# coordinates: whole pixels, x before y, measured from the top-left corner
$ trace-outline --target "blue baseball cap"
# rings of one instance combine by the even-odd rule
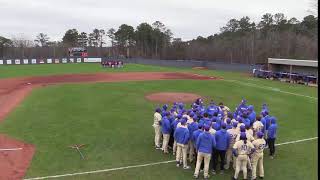
[[[210,130],[210,126],[206,124],[204,126],[205,131],[209,131]]]
[[[163,105],[162,109],[163,108],[165,110],[167,110],[168,106],[167,104]]]
[[[259,132],[258,130],[257,135],[258,138],[262,138],[264,135],[264,133],[260,131]]]
[[[226,123],[222,122],[221,124],[221,128],[224,129],[226,128]]]
[[[245,132],[245,130],[246,130],[244,125],[241,125],[240,128],[240,132]]]
[[[234,128],[236,128],[238,124],[238,122],[233,122],[233,124],[232,124]]]
[[[241,132],[240,135],[240,140],[246,140],[247,138],[245,133],[243,132]]]
[[[203,123],[198,123],[198,129],[202,129],[203,125]]]
[[[161,109],[159,107],[155,109],[155,113],[156,112],[160,113],[161,111]]]
[[[226,121],[229,125],[231,123],[231,119],[229,118],[227,118]]]
[[[192,117],[194,120],[198,120],[198,116],[197,115],[193,115]]]
[[[217,118],[216,117],[212,117],[212,121],[215,122],[217,121]]]
[[[182,125],[185,125],[187,121],[188,120],[184,117],[183,117],[180,122],[181,122]]]

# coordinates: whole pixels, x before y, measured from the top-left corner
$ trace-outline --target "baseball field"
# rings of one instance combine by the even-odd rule
[[[223,102],[233,111],[243,97],[259,112],[263,103],[268,103],[271,115],[277,117],[279,129],[278,134],[275,159],[270,160],[265,152],[265,179],[280,180],[305,179],[310,180],[317,179],[318,175],[317,135],[318,131],[318,99],[317,88],[254,78],[249,74],[211,70],[199,70],[183,68],[174,68],[129,64],[120,69],[106,69],[97,64],[56,64],[54,65],[26,65],[0,66],[0,112],[6,110],[8,99],[12,99],[10,106],[0,117],[0,133],[8,137],[30,145],[31,150],[30,161],[26,160],[24,165],[20,167],[19,161],[15,160],[14,156],[24,156],[25,150],[0,152],[0,167],[9,167],[8,171],[13,171],[15,179],[46,179],[50,178],[67,179],[192,179],[194,167],[190,170],[185,170],[176,167],[173,154],[166,155],[154,149],[154,131],[152,127],[154,110],[160,103],[147,100],[144,96],[156,92],[175,92],[194,93],[203,97],[206,104],[212,99],[217,102]],[[214,175],[214,179],[230,179],[234,171],[229,170],[223,175]],[[75,144],[86,144],[80,149],[85,158],[81,158],[77,150],[68,147]],[[27,92],[10,93],[27,87]],[[0,137],[0,149],[4,147]]]

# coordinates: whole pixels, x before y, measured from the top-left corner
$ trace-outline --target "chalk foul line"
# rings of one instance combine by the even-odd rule
[[[309,141],[313,140],[318,139],[318,137],[314,137],[312,138],[302,139],[300,140],[292,141],[281,143],[275,144],[275,146],[287,145],[288,144],[293,144],[301,142]]]
[[[298,96],[309,98],[311,99],[318,100],[318,98],[316,97],[304,95],[296,93],[289,92],[280,90],[280,89],[267,86],[259,85],[253,83],[249,83],[235,80],[223,80],[229,82],[233,82],[244,85],[248,86],[253,87],[264,89],[267,89],[272,91],[284,93],[293,95]]]
[[[48,179],[59,178],[64,177],[81,175],[94,174],[106,172],[121,170],[134,168],[150,166],[158,165],[162,164],[166,164],[170,163],[175,162],[175,160],[171,160],[169,161],[165,161],[152,163],[137,165],[127,166],[115,168],[106,169],[91,171],[82,172],[65,174],[56,175],[39,177],[23,179],[26,180],[35,180]],[[276,144],[275,145],[275,146],[279,146],[283,145],[292,144],[318,139],[318,137],[311,137],[313,138],[309,138],[298,140],[292,141]]]

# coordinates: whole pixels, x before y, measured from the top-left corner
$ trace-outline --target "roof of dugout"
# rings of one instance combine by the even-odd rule
[[[280,59],[272,58],[268,58],[268,64],[277,64],[286,65],[301,66],[316,67],[317,69],[318,65],[318,61],[312,60],[304,60],[288,59]]]

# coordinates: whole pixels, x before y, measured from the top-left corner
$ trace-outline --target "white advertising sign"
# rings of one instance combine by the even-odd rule
[[[62,63],[67,63],[67,58],[62,58]]]
[[[3,60],[0,60],[0,64],[3,64]]]
[[[7,64],[12,64],[12,60],[7,60]]]
[[[28,59],[23,59],[23,64],[28,64],[29,63]]]
[[[71,58],[69,59],[70,63],[74,63],[74,58]]]
[[[84,58],[84,62],[101,62],[101,58]]]
[[[52,63],[52,59],[47,59],[47,63],[51,64]]]
[[[20,60],[19,59],[15,59],[15,64],[20,64]]]
[[[36,59],[32,59],[31,62],[32,64],[36,64],[37,62],[37,60]]]
[[[55,59],[55,63],[57,64],[61,63],[59,61],[59,59]]]
[[[77,63],[81,63],[81,58],[77,58]]]

